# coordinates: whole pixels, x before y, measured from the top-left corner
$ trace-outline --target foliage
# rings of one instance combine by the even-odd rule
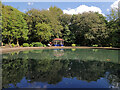
[[[3,4],[2,8],[2,12],[3,16],[2,14],[3,18],[2,16],[2,22],[4,22],[2,25],[2,36],[3,40],[6,40],[10,45],[12,41],[15,40],[18,46],[19,44],[19,39],[26,40],[29,38],[27,36],[28,32],[27,25],[26,20],[25,22],[23,15],[25,14],[21,12],[14,8],[10,6],[4,6]]]
[[[47,24],[43,23],[39,23],[35,26],[36,28],[36,35],[37,33],[36,37],[38,37],[39,41],[42,42],[42,41],[46,41],[50,40],[51,34],[52,36],[51,31],[51,27]]]
[[[31,9],[29,10],[25,13],[21,12],[15,8],[11,7],[12,6],[7,6],[0,4],[2,7],[2,13],[0,13],[0,19],[2,15],[2,19],[2,29],[2,42],[11,45],[9,44],[13,43],[17,44],[17,46],[21,45],[26,42],[29,43],[31,43],[30,45],[31,47],[35,46],[34,43],[32,44],[32,42],[42,42],[40,43],[47,44],[55,38],[62,38],[65,40],[64,42],[66,46],[71,46],[72,43],[76,43],[77,45],[86,46],[91,46],[95,44],[96,44],[100,46],[110,47],[108,46],[116,47],[120,47],[120,21],[118,15],[118,14],[120,10],[111,9],[110,13],[111,14],[106,17],[96,12],[85,12],[81,14],[76,14],[72,15],[64,14],[62,10],[59,8],[55,6],[53,8],[52,6],[47,10]],[[40,46],[44,46],[42,45],[40,44]]]
[[[27,12],[26,11],[26,15],[25,18],[28,24],[29,30],[29,38],[30,42],[34,42],[38,41],[42,42],[42,41],[44,42],[50,40],[52,38],[56,37],[60,37],[62,35],[61,30],[63,30],[63,28],[58,19],[60,15],[61,13],[62,15],[62,10],[56,7],[50,7],[49,10],[42,10],[32,9]],[[43,38],[39,35],[44,35]],[[41,30],[42,29],[44,30]],[[47,32],[49,33],[46,33]],[[44,34],[45,33],[47,34]],[[43,41],[44,40],[46,41]]]
[[[77,44],[77,46],[82,46],[79,44]]]
[[[85,45],[89,46],[87,45],[98,43],[96,44],[102,45],[106,42],[106,38],[108,37],[106,26],[106,23],[104,19],[104,22],[97,13],[89,12],[84,12],[86,13],[75,15],[73,15],[71,21],[71,26],[70,26],[72,31],[76,38],[76,43],[78,44]]]
[[[5,43],[3,43],[3,46],[5,46]]]
[[[10,45],[13,47],[15,47],[15,44],[13,43]]]
[[[32,47],[35,45],[33,44],[28,45],[31,47]]]
[[[107,25],[107,27],[109,30],[109,39],[108,37],[109,46],[118,47],[120,47],[120,21],[118,15],[119,11],[118,13],[118,10],[116,10],[112,9],[110,15],[108,15],[108,19],[109,21]]]
[[[72,44],[72,47],[75,47],[76,45],[77,44]]]
[[[40,42],[34,42],[31,44],[35,47],[43,47],[43,44]]]
[[[72,15],[64,14],[62,15],[61,15],[59,19],[61,23],[62,27],[63,25],[62,37],[65,41],[65,45],[72,45],[70,44],[74,43],[75,40],[73,39],[75,39],[74,35],[70,29],[71,21]]]
[[[91,45],[94,47],[98,47],[98,45],[96,43],[95,45]]]
[[[46,47],[45,43],[44,45],[43,43],[43,47]]]
[[[23,43],[23,47],[29,47],[29,44],[27,43]]]

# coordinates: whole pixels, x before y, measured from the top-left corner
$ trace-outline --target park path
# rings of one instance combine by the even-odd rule
[[[82,46],[84,47],[80,46],[82,47],[22,47],[8,48],[0,48],[0,53],[3,54],[1,53],[6,53],[16,51],[20,51],[29,50],[42,49],[57,49],[59,48],[62,49],[60,48],[65,49],[74,49],[72,48],[79,49],[107,49],[116,50],[120,50],[120,48],[116,48],[104,47],[88,47]]]

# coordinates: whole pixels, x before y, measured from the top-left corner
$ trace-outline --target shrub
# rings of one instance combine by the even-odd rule
[[[75,47],[76,45],[77,44],[72,44],[72,47]]]
[[[13,43],[10,45],[13,47],[15,47],[15,44]]]
[[[31,47],[33,47],[33,44],[28,45]]]
[[[35,47],[43,47],[43,44],[40,42],[34,42],[31,44]]]
[[[29,47],[29,44],[27,43],[23,43],[23,47]]]
[[[43,46],[44,47],[46,47],[45,43]]]
[[[95,45],[91,45],[94,47],[98,47],[98,45],[96,43]]]
[[[79,46],[80,46],[80,44],[76,45]]]
[[[112,43],[110,43],[110,46],[112,46]]]

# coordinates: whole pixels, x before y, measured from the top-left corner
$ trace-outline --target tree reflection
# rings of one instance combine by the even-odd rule
[[[57,57],[63,56],[64,54],[64,50],[62,49],[58,50],[60,49],[54,49],[53,55]]]
[[[69,78],[73,78],[75,77],[79,80],[84,80],[88,82],[95,81],[96,81],[102,77],[106,77],[108,79],[111,84],[115,86],[120,83],[120,64],[118,63],[111,62],[107,61],[90,60],[78,59],[80,58],[73,59],[67,58],[69,59],[57,58],[52,58],[51,54],[49,54],[47,53],[51,51],[44,52],[44,51],[37,52],[35,50],[33,54],[32,51],[30,51],[26,53],[21,52],[12,54],[4,54],[3,57],[3,88],[7,88],[10,83],[14,84],[15,85],[19,82],[20,82],[23,77],[26,77],[27,80],[29,80],[29,83],[36,82],[46,82],[49,84],[56,84],[63,80],[61,79],[64,77]],[[66,57],[66,55],[70,52],[66,52],[65,54],[64,52],[64,57]],[[110,73],[106,76],[106,72]],[[75,52],[78,50],[74,51]],[[53,52],[52,54],[54,54]],[[33,57],[34,55],[34,59]]]

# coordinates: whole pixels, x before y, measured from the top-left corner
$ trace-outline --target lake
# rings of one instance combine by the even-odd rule
[[[120,60],[119,56],[120,52],[119,50],[114,50],[94,49],[76,49],[72,48],[74,49],[45,49],[33,50],[21,51],[4,54],[2,56],[2,70],[3,68],[2,77],[2,88],[120,88]]]

